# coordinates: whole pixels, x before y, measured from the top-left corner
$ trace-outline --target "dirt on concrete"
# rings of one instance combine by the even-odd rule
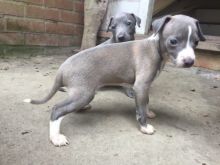
[[[64,55],[62,56],[39,56],[23,58],[19,58],[13,57],[0,59],[0,127],[0,165],[99,165],[212,165],[220,165],[220,72],[214,72],[199,68],[181,69],[170,66],[166,66],[164,70],[153,84],[150,93],[150,109],[156,113],[157,117],[148,121],[156,128],[157,132],[153,135],[145,135],[140,132],[136,121],[134,100],[129,98],[118,92],[114,91],[99,92],[91,104],[93,109],[80,113],[73,113],[66,116],[61,125],[61,131],[69,138],[70,144],[65,147],[55,147],[49,142],[48,137],[49,120],[52,106],[60,100],[66,98],[66,93],[58,92],[53,99],[46,104],[40,105],[25,104],[21,101],[26,98],[41,98],[47,93],[53,82],[58,66],[68,57]]]

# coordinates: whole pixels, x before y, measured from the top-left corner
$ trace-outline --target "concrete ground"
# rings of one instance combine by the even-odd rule
[[[92,109],[82,113],[74,113],[70,114],[64,119],[60,130],[69,138],[70,144],[65,147],[55,147],[48,141],[48,130],[51,107],[57,102],[65,97],[66,93],[58,92],[55,97],[46,104],[40,105],[34,105],[26,104],[21,101],[25,98],[39,98],[45,95],[51,86],[57,69],[67,56],[38,56],[26,58],[16,58],[16,57],[0,59],[0,113],[0,165],[7,165],[106,165],[213,165],[220,165],[220,72],[213,72],[197,68],[183,69],[178,69],[168,65],[152,85],[150,96],[150,109],[157,113],[157,118],[148,121],[156,128],[157,132],[153,135],[145,135],[140,132],[135,117],[135,106],[133,100],[115,91],[107,91],[98,93],[92,103]]]

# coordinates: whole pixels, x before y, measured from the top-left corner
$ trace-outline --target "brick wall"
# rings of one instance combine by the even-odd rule
[[[78,46],[81,44],[81,40],[83,31],[83,7],[84,5],[83,0],[0,0],[0,45],[27,46]]]

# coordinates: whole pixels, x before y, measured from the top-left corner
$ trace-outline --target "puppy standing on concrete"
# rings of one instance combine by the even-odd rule
[[[141,40],[127,42],[123,43],[109,44],[85,50],[75,55],[68,58],[59,68],[57,74],[53,87],[47,96],[40,100],[25,99],[24,101],[34,104],[41,104],[47,102],[56,93],[59,88],[64,86],[68,88],[69,97],[68,98],[55,105],[52,109],[50,124],[50,141],[56,146],[60,146],[68,144],[67,138],[62,134],[60,132],[60,125],[63,118],[66,114],[76,111],[89,104],[94,97],[96,91],[103,86],[112,85],[122,85],[129,86],[134,90],[136,106],[136,117],[139,124],[141,132],[148,134],[153,134],[155,130],[149,123],[148,125],[145,111],[148,110],[148,104],[149,100],[148,95],[149,88],[157,73],[161,71],[167,58],[170,57],[175,65],[179,67],[190,67],[193,65],[195,58],[194,49],[197,45],[199,41],[204,41],[205,39],[200,29],[198,21],[190,17],[182,15],[171,16],[169,15],[154,21],[152,26],[154,33],[151,37]]]

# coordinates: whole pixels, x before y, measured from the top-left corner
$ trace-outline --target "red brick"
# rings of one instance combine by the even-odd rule
[[[43,0],[14,0],[20,2],[24,2],[28,4],[34,4],[39,5],[43,5]]]
[[[37,6],[27,6],[26,11],[26,17],[36,18],[41,19],[45,19],[50,20],[59,21],[59,11],[55,9],[51,9]]]
[[[5,44],[10,45],[23,45],[24,43],[24,34],[22,33],[16,33],[12,32],[14,33],[0,33],[0,44],[5,45]]]
[[[60,23],[46,23],[46,33],[62,34],[71,35],[75,34],[75,27],[73,25]]]
[[[44,4],[44,0],[25,0],[30,2],[28,3],[38,4],[39,5],[43,5]]]
[[[49,20],[53,20],[57,21],[61,20],[59,18],[59,11],[54,9],[45,9],[45,19]]]
[[[30,21],[28,23],[28,30],[32,32],[45,32],[45,23],[44,22]]]
[[[68,23],[74,23],[83,25],[84,21],[84,18],[82,13],[73,12],[61,11],[61,21]]]
[[[75,40],[73,36],[60,36],[58,45],[61,46],[74,46]]]
[[[82,26],[76,26],[75,29],[75,34],[79,35],[80,36],[84,35],[83,34],[84,27]]]
[[[81,45],[82,37],[76,36],[61,36],[59,42],[59,46],[80,46]]]
[[[82,13],[74,13],[74,18],[73,22],[70,23],[74,23],[83,25],[84,23],[84,17]]]
[[[73,5],[74,7],[74,11],[78,12],[82,12],[83,14],[84,10],[84,3],[80,1],[75,1]]]
[[[76,18],[76,14],[72,12],[61,11],[61,21],[68,23],[73,23]]]
[[[45,11],[43,7],[35,6],[28,5],[26,8],[26,17],[36,18],[43,19],[44,19],[45,15]]]
[[[46,46],[58,46],[59,38],[59,36],[58,35],[46,34],[34,34],[28,33],[26,34],[25,35],[25,44],[28,45]]]
[[[2,18],[0,18],[0,31],[4,31],[5,27],[5,20]]]
[[[49,46],[67,46],[80,45],[82,37],[83,31],[83,20],[84,0],[4,0],[0,1],[0,44],[11,45],[26,45]],[[6,16],[10,14],[10,17]]]
[[[7,30],[10,31],[16,31],[33,32],[43,32],[45,31],[45,27],[44,22],[35,21],[20,19],[9,19],[11,18],[7,19]]]
[[[0,13],[3,14],[9,15],[20,16],[24,16],[24,5],[20,4],[16,4],[11,2],[5,2],[7,1],[2,2],[1,0],[0,5]]]
[[[52,33],[56,34],[58,31],[58,23],[54,23],[48,22],[46,23],[45,24],[45,29],[46,33]]]
[[[82,38],[82,36],[74,36],[74,41],[73,45],[76,46],[81,46]]]
[[[71,0],[45,0],[45,6],[50,7],[56,8],[69,10],[73,10],[73,1]]]

